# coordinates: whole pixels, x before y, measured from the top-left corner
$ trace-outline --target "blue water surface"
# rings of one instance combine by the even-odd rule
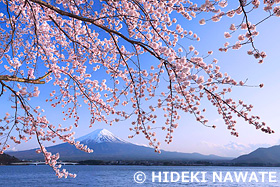
[[[52,169],[48,166],[40,165],[37,166],[29,165],[24,166],[0,166],[0,186],[10,187],[53,187],[57,186],[61,187],[84,186],[116,187],[153,186],[224,186],[232,187],[237,186],[244,186],[249,187],[253,186],[257,187],[262,186],[266,187],[271,186],[280,186],[280,168],[274,167],[228,167],[206,166],[118,166],[107,165],[103,166],[72,165],[62,166],[70,172],[78,174],[76,178],[58,179]],[[195,181],[191,182],[182,181],[182,172],[188,172],[189,178],[192,171],[194,173],[199,172],[197,176],[199,182]],[[237,182],[234,177],[234,172],[238,173],[241,172],[249,172],[245,182],[241,181]],[[141,171],[146,175],[146,179],[143,183],[143,175],[135,179],[140,179],[141,184],[136,182],[134,178],[135,173]],[[221,172],[222,180],[213,182],[213,172]],[[254,171],[258,179],[258,183],[252,177],[250,182],[249,177]],[[173,180],[178,179],[177,173],[179,176],[179,180],[175,182],[171,182],[171,176],[170,172],[175,172]],[[269,181],[268,172],[272,172],[275,177]],[[264,183],[262,181],[261,175],[257,172],[265,172]],[[202,182],[202,177],[201,172],[205,172],[205,180],[208,182]],[[161,177],[159,182],[159,177],[152,181],[153,171],[155,176],[162,176]],[[228,175],[226,181],[226,172],[229,172],[233,179],[232,182]]]

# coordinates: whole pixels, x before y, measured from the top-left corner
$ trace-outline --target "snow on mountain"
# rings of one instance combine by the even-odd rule
[[[83,144],[94,143],[128,143],[130,143],[116,136],[109,131],[105,129],[98,129],[88,134],[77,139],[79,141],[83,143]]]

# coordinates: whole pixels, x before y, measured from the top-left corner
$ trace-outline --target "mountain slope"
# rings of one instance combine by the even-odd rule
[[[114,135],[106,129],[99,129],[89,134],[77,139],[77,140],[86,145],[94,150],[94,153],[86,153],[79,150],[75,148],[75,146],[65,143],[53,146],[47,148],[47,150],[53,153],[59,152],[61,160],[69,160],[76,161],[96,159],[101,160],[227,160],[227,158],[217,156],[213,155],[204,155],[197,153],[185,153],[162,151],[162,154],[155,153],[153,148],[142,146],[130,143],[121,139]],[[28,160],[43,160],[43,155],[35,153],[35,149],[32,150],[13,152],[8,153],[21,159]]]
[[[14,162],[18,162],[21,161],[13,156],[10,156],[10,155],[3,153],[5,154],[0,154],[0,165],[6,165]]]
[[[253,164],[253,163],[272,164],[279,164],[280,162],[280,145],[276,145],[268,148],[259,148],[256,150],[246,155],[239,156],[238,158],[232,160],[232,162],[237,163],[249,163]]]

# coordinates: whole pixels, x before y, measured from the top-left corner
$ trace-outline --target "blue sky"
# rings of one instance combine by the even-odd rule
[[[273,145],[278,144],[280,139],[279,113],[280,95],[280,59],[280,37],[279,33],[280,27],[280,19],[276,17],[271,18],[257,27],[260,35],[256,37],[255,44],[261,51],[264,50],[268,55],[263,64],[258,64],[258,61],[251,56],[248,56],[246,52],[251,46],[244,46],[239,51],[230,50],[226,53],[217,51],[227,41],[223,36],[224,32],[229,30],[229,27],[232,22],[238,23],[241,17],[233,18],[224,18],[218,23],[209,22],[205,25],[199,26],[198,22],[200,18],[200,14],[196,20],[189,21],[178,19],[187,30],[191,30],[198,34],[202,41],[193,43],[187,40],[180,41],[181,45],[188,46],[192,43],[201,54],[206,54],[208,50],[213,50],[214,54],[207,59],[209,63],[213,58],[217,58],[219,61],[218,65],[221,66],[221,72],[226,72],[237,80],[247,80],[248,85],[258,85],[264,82],[264,88],[235,87],[229,96],[236,100],[241,99],[246,103],[255,105],[251,114],[259,115],[271,128],[275,130],[275,134],[269,135],[254,129],[254,126],[248,124],[239,118],[236,128],[240,135],[238,138],[231,136],[220,116],[216,113],[216,108],[210,106],[210,104],[206,104],[208,109],[207,114],[210,124],[214,123],[217,127],[216,129],[208,128],[196,122],[192,115],[181,113],[181,118],[179,122],[179,127],[175,130],[173,142],[168,145],[164,143],[165,132],[158,131],[158,135],[162,143],[161,149],[168,150],[186,152],[197,152],[205,154],[214,154],[233,157],[242,154],[247,153],[259,147],[267,147]],[[79,128],[75,129],[77,138],[99,128],[105,128],[121,138],[134,143],[143,144],[149,144],[142,134],[132,139],[126,137],[132,133],[127,129],[131,126],[129,121],[125,121],[116,123],[111,127],[105,124],[95,124],[92,128],[88,128],[90,116],[85,106],[79,110],[81,119]],[[48,95],[47,91],[48,87],[41,86],[41,93],[40,98],[33,99],[33,103],[40,105],[45,109],[49,120],[55,124],[64,122],[57,117],[59,109],[52,109],[49,105],[43,102]],[[14,149],[19,150],[36,147],[36,142],[32,141],[27,144],[18,145]],[[7,103],[8,97],[3,97],[1,100],[0,114],[4,113],[8,110],[4,107]],[[264,15],[260,14],[248,14],[253,21],[257,21]],[[237,32],[230,41],[236,41],[239,34]],[[160,124],[164,123],[164,119],[158,119],[156,123]],[[0,72],[4,68],[0,65]],[[103,75],[99,74],[100,80]],[[149,60],[144,57],[144,61]]]

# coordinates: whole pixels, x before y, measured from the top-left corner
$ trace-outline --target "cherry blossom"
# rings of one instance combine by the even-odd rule
[[[76,177],[58,165],[59,153],[49,153],[44,142],[54,142],[58,139],[68,143],[83,151],[90,153],[94,151],[74,139],[75,128],[79,127],[79,108],[88,109],[91,115],[89,128],[100,122],[104,122],[110,125],[129,119],[131,123],[129,139],[142,132],[152,147],[160,154],[160,143],[156,137],[156,128],[167,132],[165,142],[171,143],[175,129],[180,125],[180,114],[188,113],[204,126],[216,128],[205,116],[206,109],[201,106],[202,99],[206,98],[222,117],[227,128],[233,136],[239,136],[235,126],[237,122],[235,117],[240,117],[255,128],[267,133],[275,133],[259,117],[251,114],[253,106],[240,100],[236,101],[226,96],[236,86],[246,86],[246,82],[234,79],[229,75],[220,71],[217,58],[210,59],[214,54],[211,48],[207,54],[207,58],[197,50],[200,39],[199,34],[185,26],[191,21],[197,21],[201,26],[211,21],[215,22],[228,18],[230,22],[224,34],[225,39],[237,40],[231,44],[227,41],[218,51],[225,52],[231,49],[238,50],[248,44],[251,48],[247,53],[257,59],[260,64],[265,62],[266,53],[258,49],[254,42],[259,34],[257,30],[259,24],[273,16],[280,16],[279,5],[280,1],[236,0],[239,4],[234,8],[231,1],[219,0],[196,3],[189,0],[154,1],[139,0],[103,1],[81,0],[58,1],[30,0],[1,1],[1,6],[6,7],[6,11],[0,14],[0,68],[0,98],[7,94],[11,100],[9,108],[14,112],[0,116],[0,154],[10,148],[10,142],[18,144],[27,142],[35,137],[40,147],[36,152],[44,155],[46,164],[52,167],[58,177]],[[49,121],[44,108],[48,103],[54,110],[61,111],[60,117],[67,125]],[[254,24],[249,21],[248,14],[253,11],[264,11],[269,15]],[[164,111],[165,124],[157,124],[158,111]],[[49,91],[47,99],[41,99],[42,86]],[[242,16],[242,22],[234,23],[234,16]],[[192,43],[180,43],[182,38],[189,39]],[[141,60],[144,55],[151,57],[148,62]],[[198,22],[195,17],[204,16]],[[33,104],[40,99],[40,105]],[[262,83],[256,87],[263,88]],[[184,25],[180,24],[183,17]]]

